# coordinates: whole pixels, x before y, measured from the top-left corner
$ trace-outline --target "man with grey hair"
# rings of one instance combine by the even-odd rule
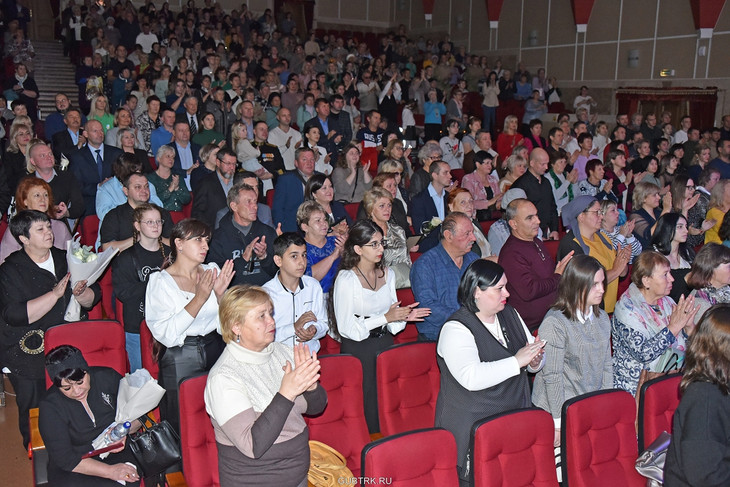
[[[425,189],[431,183],[430,170],[430,166],[433,161],[441,160],[443,153],[439,143],[436,141],[427,141],[418,153],[418,157],[422,165],[420,169],[416,170],[411,177],[411,182],[409,188],[409,193],[411,199]]]
[[[428,251],[413,263],[410,275],[412,289],[415,299],[420,303],[419,308],[431,308],[431,314],[424,318],[423,322],[417,323],[419,334],[419,340],[437,340],[441,328],[449,316],[459,308],[457,293],[460,279],[467,268],[478,256],[470,250],[476,239],[471,220],[466,214],[459,212],[452,212],[445,218],[441,227],[441,240],[439,245]]]
[[[258,193],[255,189],[244,182],[238,182],[230,190],[227,195],[227,203],[230,211],[221,219],[220,225],[213,233],[207,258],[208,262],[214,262],[222,267],[226,260],[233,259],[235,274],[231,285],[247,284],[252,285],[262,285],[271,280],[276,273],[277,269],[273,259],[273,243],[277,235],[273,228],[260,222],[257,217],[258,209]]]

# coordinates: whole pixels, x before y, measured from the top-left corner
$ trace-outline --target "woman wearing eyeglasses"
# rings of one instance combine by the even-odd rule
[[[376,224],[368,220],[360,220],[352,227],[343,249],[339,269],[334,281],[333,291],[330,296],[330,325],[333,332],[340,335],[342,343],[341,352],[352,354],[361,361],[363,369],[363,385],[365,416],[370,433],[379,431],[375,367],[377,354],[393,345],[393,335],[402,331],[408,321],[420,321],[431,312],[429,308],[417,308],[418,303],[401,307],[396,294],[395,273],[383,265],[383,234]]]
[[[617,298],[619,277],[625,276],[628,271],[628,263],[631,257],[632,249],[630,245],[623,246],[619,245],[616,251],[609,237],[602,231],[603,213],[600,202],[591,196],[583,195],[578,197],[563,207],[562,213],[563,223],[571,229],[560,241],[558,251],[559,260],[572,251],[577,255],[585,254],[595,258],[605,268],[607,285],[603,300],[605,312],[613,313]]]
[[[145,203],[136,207],[133,214],[134,238],[134,245],[119,254],[112,262],[113,270],[112,275],[113,287],[116,298],[123,303],[123,321],[126,338],[126,349],[130,364],[130,373],[142,367],[140,341],[140,325],[144,317],[144,304],[148,278],[151,273],[161,270],[165,261],[170,255],[170,247],[162,242],[163,219],[161,210],[157,205]]]

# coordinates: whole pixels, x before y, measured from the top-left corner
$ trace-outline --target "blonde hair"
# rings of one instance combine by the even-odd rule
[[[632,202],[634,211],[637,211],[642,208],[645,199],[651,194],[655,192],[658,193],[660,192],[660,188],[656,185],[652,183],[646,182],[641,182],[636,184],[634,190],[632,198]]]
[[[708,210],[712,208],[722,208],[723,204],[725,188],[726,184],[728,184],[728,180],[724,179],[720,179],[716,184],[711,191],[710,200],[708,206]]]
[[[20,123],[12,123],[10,130],[9,141],[9,145],[7,149],[8,152],[17,153],[21,151],[21,150],[16,140],[17,133],[23,129],[27,129],[32,137],[33,135],[32,125],[28,124]],[[29,141],[28,147],[30,147],[30,143]]]
[[[384,198],[391,202],[392,202],[393,198],[391,193],[385,189],[381,187],[374,187],[364,193],[362,203],[365,210],[367,216],[371,217],[372,212],[376,204],[379,199]]]
[[[237,339],[236,334],[231,330],[237,323],[241,328],[245,323],[245,319],[248,312],[259,305],[268,303],[273,309],[273,303],[269,295],[264,288],[257,286],[237,285],[227,290],[220,302],[219,307],[219,319],[223,341],[227,344]]]

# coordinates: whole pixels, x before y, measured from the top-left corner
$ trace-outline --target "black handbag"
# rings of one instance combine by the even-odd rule
[[[179,436],[167,421],[156,422],[146,414],[142,422],[142,428],[135,433],[129,436],[128,441],[129,446],[140,470],[140,476],[146,478],[163,476],[166,470],[181,461],[181,454]],[[150,426],[146,425],[149,420]]]

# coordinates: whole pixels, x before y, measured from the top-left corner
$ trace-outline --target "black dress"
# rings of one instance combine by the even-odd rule
[[[40,402],[39,417],[39,428],[47,448],[49,459],[48,476],[50,484],[55,487],[118,486],[117,481],[71,472],[81,460],[83,455],[93,450],[92,441],[115,420],[118,386],[122,376],[113,369],[104,367],[91,367],[89,371],[90,387],[87,398],[87,403],[94,417],[93,421],[81,402],[67,397],[55,386],[49,388],[47,396]],[[105,459],[93,458],[109,465],[128,462],[135,463],[128,445],[123,451],[110,455]],[[134,483],[127,482],[127,485],[137,486],[140,482]]]

